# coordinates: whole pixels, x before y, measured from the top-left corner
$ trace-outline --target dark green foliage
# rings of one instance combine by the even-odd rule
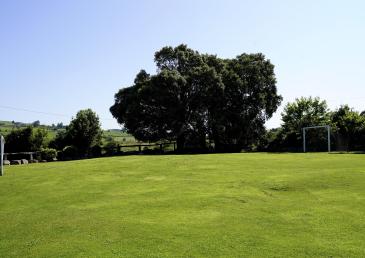
[[[222,74],[222,78],[224,86],[223,95],[219,102],[215,101],[212,103],[214,108],[213,116],[212,131],[213,138],[217,149],[221,149],[238,150],[243,147],[248,148],[251,144],[255,143],[264,132],[264,123],[275,112],[281,101],[281,97],[277,94],[276,83],[274,72],[274,66],[261,54],[243,54],[232,60],[226,60],[226,67]],[[216,103],[221,103],[217,107]]]
[[[319,98],[318,97],[314,98],[310,97],[306,98],[302,97],[293,102],[286,105],[282,114],[283,128],[287,131],[299,132],[303,127],[321,125],[325,125],[330,122],[329,111],[326,101]]]
[[[274,128],[269,130],[268,130],[260,137],[260,141],[257,148],[260,151],[265,151],[276,152],[286,150],[287,152],[290,148],[290,146],[285,145],[284,137],[284,133],[282,129],[283,128]]]
[[[74,146],[66,146],[62,151],[60,157],[64,160],[66,160],[77,159],[81,157],[79,150]]]
[[[47,141],[48,132],[46,129],[42,128],[36,128],[38,129],[33,129],[32,140],[32,149],[35,150],[40,150],[41,148],[46,146],[47,144],[46,139]]]
[[[342,106],[331,114],[331,119],[336,129],[335,131],[336,135],[336,142],[339,150],[363,150],[364,143],[365,137],[364,135],[365,131],[365,117],[360,114],[352,109],[347,105]]]
[[[52,148],[42,148],[41,151],[41,159],[49,161],[54,161],[57,157],[57,150]]]
[[[89,155],[90,156],[95,158],[96,157],[101,157],[102,155],[102,147],[99,145],[95,145],[93,146],[92,146],[90,150]]]
[[[74,146],[75,150],[77,150],[77,155],[70,155],[66,154],[67,158],[76,157],[99,156],[101,155],[100,147],[94,147],[96,146],[100,146],[102,133],[98,116],[90,109],[80,110],[77,114],[75,118],[70,122],[69,126],[67,126],[65,131],[60,131],[52,141],[51,141],[49,146],[58,150],[62,150],[68,146]]]
[[[6,152],[11,153],[18,152],[37,151],[46,145],[47,132],[45,129],[41,128],[34,129],[33,127],[29,126],[22,129],[15,129],[10,132],[6,137]]]
[[[66,132],[69,136],[73,145],[80,151],[80,154],[87,155],[92,147],[96,145],[100,144],[101,137],[102,133],[98,116],[90,109],[81,110],[77,113],[76,117],[72,120],[66,130]]]
[[[310,98],[301,97],[295,101],[286,105],[282,114],[282,119],[283,123],[282,128],[282,134],[280,136],[281,145],[285,150],[292,151],[302,151],[302,128],[304,127],[324,125],[330,125],[331,123],[329,112],[326,101],[322,100],[317,97],[316,98],[308,97]],[[315,130],[307,130],[306,135],[308,150],[327,150],[327,135],[325,129],[317,129]]]
[[[21,152],[32,151],[32,140],[33,128],[31,127],[27,127],[23,129],[16,129],[10,132],[6,137],[6,152]]]
[[[333,112],[330,112],[325,101],[313,97],[306,98],[302,97],[294,102],[287,104],[282,115],[283,125],[279,128],[268,130],[260,142],[259,149],[267,151],[302,151],[303,138],[302,133],[302,127],[322,125],[331,125],[331,135],[332,149],[339,151],[365,151],[365,116],[354,110],[347,105],[342,106]],[[306,141],[309,151],[327,151],[327,129],[306,130]]]
[[[110,110],[114,117],[137,139],[143,141],[176,140],[178,150],[185,150],[189,149],[200,150],[206,150],[208,140],[213,140],[217,151],[238,151],[255,143],[258,137],[264,130],[264,123],[276,110],[281,101],[281,97],[277,94],[274,67],[262,54],[244,54],[230,60],[220,59],[211,55],[202,55],[183,44],[175,48],[169,47],[163,48],[155,54],[155,61],[159,72],[152,76],[148,74],[143,70],[137,75],[133,86],[121,89],[115,96],[115,103]]]
[[[112,137],[108,137],[106,140],[104,146],[103,144],[103,148],[104,150],[106,155],[113,155],[117,154],[118,150],[118,144]]]
[[[66,146],[71,145],[71,138],[67,131],[59,131],[54,139],[51,140],[49,144],[49,147],[54,148],[58,150],[61,150],[66,147]]]

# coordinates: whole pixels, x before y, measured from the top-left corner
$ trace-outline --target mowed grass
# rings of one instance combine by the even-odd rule
[[[0,179],[0,257],[365,257],[365,156],[352,154],[212,154],[204,155],[130,156],[6,167],[5,176]]]

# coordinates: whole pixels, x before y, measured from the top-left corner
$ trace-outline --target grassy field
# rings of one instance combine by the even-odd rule
[[[7,167],[5,176],[0,179],[0,257],[246,257],[365,257],[365,155],[345,154],[210,154],[210,155],[132,156]]]
[[[111,137],[117,142],[123,145],[134,144],[137,142],[133,136],[127,133],[121,131],[111,130],[104,130],[103,132],[103,136],[104,138]]]

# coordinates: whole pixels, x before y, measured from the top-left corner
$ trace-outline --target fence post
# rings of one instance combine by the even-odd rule
[[[328,133],[328,152],[331,152],[331,139],[330,130],[330,126],[327,127]]]
[[[4,153],[5,149],[4,151],[5,140],[3,136],[1,134],[0,136],[0,163],[1,161],[0,168],[0,176],[3,176],[4,174],[3,167]]]
[[[305,128],[303,128],[303,152],[306,152],[306,135]]]

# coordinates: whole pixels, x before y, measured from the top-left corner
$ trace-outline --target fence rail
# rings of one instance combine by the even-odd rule
[[[18,152],[16,153],[4,153],[4,160],[7,160],[8,158],[8,156],[17,155],[29,155],[29,160],[33,160],[33,158],[34,160],[33,155],[36,155],[40,152]]]
[[[175,152],[176,148],[176,142],[170,142],[166,143],[158,143],[146,144],[142,144],[124,145],[118,145],[118,151],[121,152],[123,151],[123,148],[134,148],[138,147],[138,152],[142,152],[142,147],[154,147],[159,146],[159,148],[162,152],[163,151],[163,147],[167,145],[169,146],[173,145],[173,149]]]
[[[176,151],[176,142],[166,142],[164,143],[156,143],[146,144],[146,143],[127,145],[118,145],[117,148],[117,152],[122,153],[123,153],[123,150],[133,148],[138,148],[138,152],[141,153],[143,152],[143,147],[158,147],[161,152],[163,151],[165,146],[173,146],[173,151]],[[8,153],[4,153],[4,160],[8,160],[10,156],[29,155],[29,160],[34,160],[34,158],[41,152],[36,151],[34,152],[24,152]],[[128,150],[124,152],[131,152],[129,151]]]

